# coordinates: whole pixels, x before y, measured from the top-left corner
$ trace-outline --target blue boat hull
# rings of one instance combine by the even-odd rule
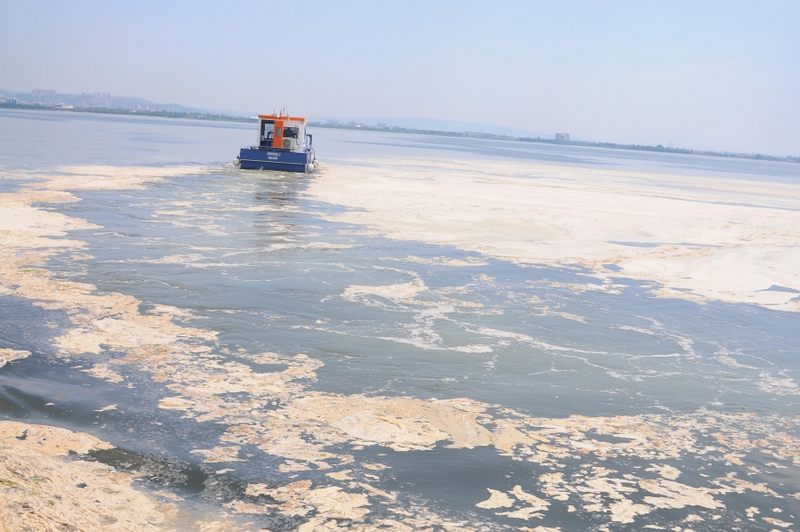
[[[303,152],[295,152],[272,149],[242,148],[239,153],[238,162],[240,168],[254,170],[271,170],[295,172],[307,172],[313,169],[314,157],[313,151]]]

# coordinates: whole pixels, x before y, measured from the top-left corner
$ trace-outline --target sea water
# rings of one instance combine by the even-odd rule
[[[276,368],[247,361],[250,353],[304,354],[322,363],[306,390],[339,396],[411,397],[426,400],[469,399],[536,418],[696,415],[700,412],[763,415],[766,438],[771,431],[769,416],[795,420],[800,411],[800,317],[795,313],[773,311],[750,305],[655,298],[646,282],[617,277],[602,282],[583,268],[517,264],[444,246],[389,239],[360,227],[325,220],[343,207],[316,201],[303,193],[315,175],[240,171],[230,164],[239,147],[252,143],[256,130],[248,124],[58,112],[0,111],[0,192],[13,192],[43,174],[71,165],[149,166],[197,164],[203,171],[168,178],[138,189],[77,191],[80,201],[51,207],[97,226],[71,235],[86,242],[84,260],[58,255],[47,266],[59,278],[90,283],[99,291],[132,295],[147,309],[164,304],[192,312],[188,325],[218,332],[213,350],[265,373]],[[243,461],[210,464],[191,450],[211,448],[225,430],[225,421],[199,422],[158,405],[170,392],[134,364],[116,367],[126,380],[115,384],[80,371],[115,354],[61,357],[53,341],[70,322],[66,314],[11,295],[0,295],[0,346],[32,351],[31,357],[0,369],[0,414],[3,418],[50,424],[88,432],[113,443],[121,451],[96,458],[143,472],[149,487],[170,489],[214,508],[242,498],[249,482],[276,486],[304,477],[323,483],[325,471],[280,472],[281,458],[250,446]],[[617,169],[798,183],[796,164],[379,132],[317,128],[313,137],[322,167],[361,159],[400,158],[467,160],[487,157]],[[488,527],[521,527],[527,522],[474,506],[488,496],[487,489],[509,490],[517,484],[534,493],[543,464],[517,459],[486,446],[451,449],[445,440],[431,449],[395,450],[383,445],[348,445],[332,449],[388,468],[372,480],[375,486],[415,501],[441,516]],[[764,522],[747,520],[745,507],[778,508],[781,521],[798,523],[800,478],[798,463],[747,451],[739,476],[768,487],[769,494],[750,492],[723,494],[725,511],[704,507],[656,508],[634,522],[614,526],[680,526],[688,514],[700,514],[708,527],[768,527]],[[577,504],[553,502],[547,514],[528,523],[574,528],[600,527],[609,522],[607,512],[591,512]],[[638,474],[648,463],[631,459],[587,462],[574,453],[564,457],[564,467],[573,470],[599,465]],[[702,485],[694,467],[711,475],[716,465],[694,455],[684,457],[686,485]],[[303,522],[276,513],[258,517],[262,526],[284,528]],[[383,516],[392,503],[376,499],[371,508]],[[116,410],[96,412],[112,402]]]

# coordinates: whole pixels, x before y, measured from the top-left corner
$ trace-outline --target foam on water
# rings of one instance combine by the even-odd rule
[[[109,165],[104,163],[66,168],[6,168],[4,173],[24,178],[0,200],[1,302],[31,305],[53,325],[44,335],[36,319],[14,320],[5,313],[0,331],[3,389],[0,402],[5,417],[77,428],[103,438],[78,451],[121,469],[126,462],[143,472],[143,506],[174,496],[172,504],[242,517],[254,526],[463,528],[649,526],[780,526],[797,522],[799,483],[797,314],[747,305],[654,298],[651,284],[585,268],[519,264],[434,243],[387,239],[352,224],[328,221],[343,210],[304,195],[311,178],[242,172],[206,159],[195,165]],[[100,470],[80,462],[69,471],[93,480]],[[167,128],[120,119],[119,128]],[[25,428],[5,424],[12,445]],[[162,152],[159,157],[181,163],[190,158]],[[490,178],[497,166],[471,166]],[[30,450],[0,443],[23,457]]]

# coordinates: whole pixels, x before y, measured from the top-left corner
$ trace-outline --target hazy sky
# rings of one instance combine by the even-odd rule
[[[105,92],[206,108],[256,112],[281,107],[310,116],[423,117],[480,122],[544,132],[566,131],[579,138],[800,155],[800,1],[492,1],[279,1],[215,2],[145,1],[0,1],[0,88],[19,90],[50,88],[63,92]]]

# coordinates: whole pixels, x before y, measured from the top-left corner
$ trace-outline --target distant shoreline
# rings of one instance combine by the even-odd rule
[[[707,156],[766,161],[800,163],[800,156],[777,156],[754,153],[723,152],[670,147],[659,145],[624,144],[608,142],[598,142],[574,140],[565,141],[539,137],[530,137],[465,131],[461,132],[382,126],[370,126],[356,123],[326,122],[309,122],[312,127],[432,135],[438,136],[512,141],[558,145],[606,148],[649,152]],[[170,111],[143,111],[119,108],[63,106],[0,102],[0,109],[17,109],[91,113],[136,116],[146,116],[168,118],[247,123],[255,123],[258,119],[242,116],[200,112]]]

